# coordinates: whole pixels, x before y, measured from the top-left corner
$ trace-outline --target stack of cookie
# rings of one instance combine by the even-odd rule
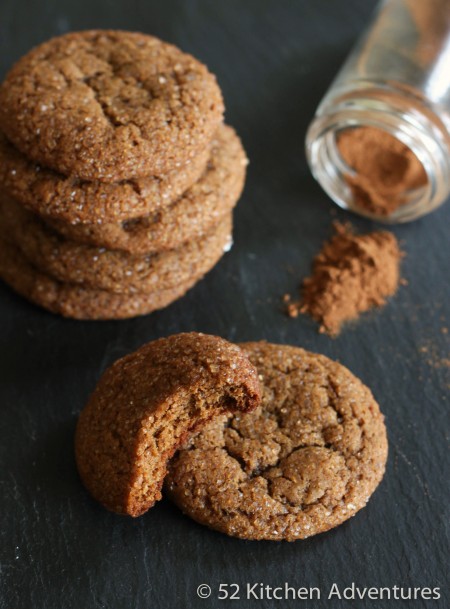
[[[165,306],[180,297],[216,264],[231,243],[232,211],[242,191],[247,160],[239,139],[231,128],[223,124],[223,99],[214,76],[198,61],[173,46],[142,34],[117,31],[88,31],[57,37],[31,51],[11,69],[0,89],[0,276],[14,289],[37,304],[62,315],[84,319],[113,319],[137,316]]]

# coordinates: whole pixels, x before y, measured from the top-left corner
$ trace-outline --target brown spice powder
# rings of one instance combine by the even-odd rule
[[[411,150],[401,142],[385,131],[372,127],[357,127],[350,129],[346,129],[339,134],[337,142],[338,149],[345,163],[355,171],[356,175],[347,175],[345,178],[353,193],[355,205],[365,211],[381,216],[388,216],[399,207],[407,202],[405,195],[408,191],[424,186],[427,182],[427,178],[423,166]]]
[[[350,226],[334,223],[335,235],[323,245],[321,252],[314,258],[312,275],[304,280],[302,286],[302,300],[298,303],[287,303],[287,313],[294,318],[300,313],[307,313],[320,323],[320,331],[335,336],[339,333],[343,322],[356,319],[363,311],[384,305],[387,298],[396,292],[400,279],[400,261],[403,255],[394,234],[386,231],[378,231],[362,235],[354,235]]]

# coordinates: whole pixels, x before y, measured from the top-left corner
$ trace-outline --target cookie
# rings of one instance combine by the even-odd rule
[[[59,232],[69,238],[80,242],[108,248],[122,250],[134,254],[142,254],[178,248],[184,242],[194,240],[209,230],[222,217],[235,206],[242,192],[248,162],[239,138],[230,126],[222,126],[217,132],[212,145],[212,152],[205,174],[184,195],[171,205],[163,207],[155,213],[148,216],[119,223],[87,224],[76,224],[72,225],[58,221],[51,221],[52,226]]]
[[[222,96],[215,78],[202,63],[177,48],[154,37],[139,33],[107,30],[93,30],[66,34],[52,39],[36,47],[18,61],[9,72],[0,88],[0,128],[17,148],[32,160],[66,175],[74,175],[82,179],[114,182],[152,175],[163,175],[186,162],[206,147],[223,116]]]
[[[182,166],[160,177],[151,176],[113,183],[107,183],[96,181],[84,181],[72,176],[65,176],[35,163],[29,160],[0,133],[0,184],[3,190],[33,211],[39,214],[72,223],[83,222],[101,223],[106,221],[117,222],[150,213],[174,201],[199,179],[204,172],[210,155],[210,145]]]
[[[147,293],[155,290],[159,291],[185,283],[193,276],[197,277],[204,274],[214,266],[231,245],[232,217],[230,212],[214,227],[200,239],[189,242],[178,249],[156,254],[137,256],[118,251],[78,244],[59,235],[39,218],[9,198],[0,195],[0,227],[23,254],[37,269],[63,282],[83,285],[84,287],[107,290],[117,293]]]
[[[186,333],[160,339],[143,346],[137,351],[117,361],[104,373],[88,403],[81,413],[77,424],[75,442],[76,461],[82,481],[93,497],[108,509],[118,513],[139,516],[148,510],[161,496],[160,490],[166,473],[167,461],[186,437],[216,415],[231,411],[248,411],[254,409],[260,401],[260,389],[256,370],[239,348],[218,337],[194,333]]]
[[[194,275],[185,283],[169,289],[144,294],[140,293],[128,294],[117,294],[103,290],[86,288],[80,285],[61,282],[35,269],[14,245],[6,241],[4,237],[0,237],[0,276],[10,287],[30,301],[54,313],[70,318],[88,320],[109,320],[130,318],[146,314],[165,307],[180,298],[203,277]]]
[[[251,414],[223,416],[212,421],[172,460],[166,480],[167,493],[183,511],[197,521],[232,536],[248,539],[289,540],[302,539],[337,526],[363,508],[383,477],[387,455],[387,440],[383,417],[370,391],[343,366],[323,356],[310,353],[299,348],[262,342],[240,345],[257,369],[263,386],[262,405]]]

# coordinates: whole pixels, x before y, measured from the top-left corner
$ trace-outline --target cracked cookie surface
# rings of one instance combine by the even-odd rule
[[[305,538],[336,526],[352,516],[365,505],[383,476],[387,455],[387,440],[383,417],[369,389],[343,366],[323,356],[310,353],[299,348],[260,342],[240,345],[258,371],[263,391],[261,406],[251,414],[220,417],[214,420],[177,453],[171,462],[165,488],[167,493],[184,512],[199,522],[229,535],[247,539],[292,540]]]
[[[66,34],[52,39],[33,49],[13,66],[0,88],[0,127],[12,143],[32,160],[67,175],[75,175],[81,179],[113,182],[151,175],[163,175],[198,154],[209,142],[223,115],[223,100],[215,78],[202,63],[177,48],[154,37],[139,33],[109,30],[94,30]]]
[[[160,491],[166,472],[167,462],[182,441],[213,417],[229,411],[250,411],[260,403],[260,388],[256,370],[239,347],[215,336],[193,332],[174,335],[151,342],[116,362],[106,370],[80,416],[76,427],[75,450],[78,469],[83,482],[94,498],[112,511],[137,517],[149,509],[162,496]]]
[[[76,241],[108,248],[121,250],[134,254],[143,254],[177,248],[183,243],[200,237],[219,221],[222,217],[236,205],[243,188],[248,161],[240,140],[233,128],[223,124],[217,131],[211,144],[211,154],[205,171],[201,178],[178,199],[168,206],[164,206],[154,213],[146,216],[118,223],[105,222],[101,224],[89,223],[70,224],[60,221],[51,220],[52,226],[60,233]]]

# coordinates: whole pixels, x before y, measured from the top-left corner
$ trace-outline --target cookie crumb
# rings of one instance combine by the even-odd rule
[[[338,335],[344,322],[357,319],[360,314],[374,307],[384,306],[387,298],[396,293],[400,280],[400,262],[403,254],[394,235],[387,231],[377,231],[357,236],[350,225],[336,222],[333,225],[335,234],[329,241],[325,242],[320,253],[314,258],[312,275],[304,279],[302,285],[302,296],[300,302],[290,302],[287,308],[287,314],[291,317],[297,317],[299,313],[306,313],[320,323],[319,332],[334,336]]]

